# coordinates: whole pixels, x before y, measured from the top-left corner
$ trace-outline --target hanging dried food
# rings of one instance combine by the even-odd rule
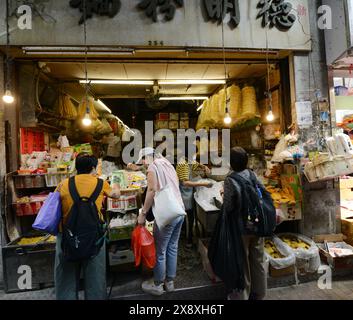
[[[258,107],[257,103],[256,92],[254,87],[247,86],[242,89],[242,113],[241,117],[244,119],[250,119],[254,118],[259,115],[258,114]]]
[[[232,87],[227,88],[227,91],[228,99],[230,99],[229,108],[229,112],[232,119],[234,120],[238,119],[241,115],[242,111],[241,109],[242,105],[242,95],[240,87],[235,85],[230,86]]]
[[[66,95],[66,94],[59,96],[59,113],[61,117],[66,119],[69,120],[75,120],[77,117],[77,110],[69,96]]]
[[[79,106],[78,113],[79,117],[82,118],[84,117],[87,111],[87,107],[89,108],[90,114],[90,118],[93,120],[97,120],[99,115],[94,106],[94,103],[92,98],[89,98],[88,101],[88,107],[86,98],[83,98]]]

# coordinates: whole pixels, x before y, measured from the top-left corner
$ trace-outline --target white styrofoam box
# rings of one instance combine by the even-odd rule
[[[317,180],[317,175],[316,168],[312,162],[308,162],[305,166],[304,172],[309,182],[312,182]]]
[[[344,156],[336,156],[334,159],[334,164],[335,168],[336,176],[340,176],[347,175],[353,173],[352,168],[351,168],[349,163]]]
[[[132,263],[135,261],[134,254],[132,250],[126,250],[120,251],[118,250],[114,252],[110,251],[109,252],[109,262],[110,266],[114,266],[119,265]]]
[[[353,154],[353,146],[349,136],[345,134],[341,133],[343,134],[339,134],[335,135],[335,138],[337,146],[337,151],[339,155],[348,156],[352,156]]]
[[[334,137],[330,137],[326,138],[326,144],[329,151],[332,157],[339,155],[338,152],[337,147],[337,143]]]
[[[334,161],[326,161],[316,166],[317,176],[318,174],[318,179],[322,179],[331,178],[336,176]]]

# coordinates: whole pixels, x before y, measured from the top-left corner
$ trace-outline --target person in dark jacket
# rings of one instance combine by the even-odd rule
[[[228,296],[228,300],[262,300],[265,296],[267,288],[267,276],[265,266],[264,239],[247,233],[243,225],[243,213],[239,210],[242,206],[242,194],[241,185],[229,175],[225,180],[223,194],[223,214],[227,214],[231,215],[235,224],[235,233],[242,233],[234,238],[242,240],[243,250],[238,255],[243,266],[243,281],[244,289],[232,290]],[[230,163],[232,170],[246,180],[250,180],[253,173],[247,168],[248,162],[248,156],[245,150],[239,147],[236,147],[231,150],[230,157]],[[258,182],[259,186],[262,183]]]

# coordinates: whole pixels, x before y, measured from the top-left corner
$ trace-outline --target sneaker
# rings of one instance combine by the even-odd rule
[[[142,290],[146,293],[148,293],[155,296],[160,296],[164,294],[163,283],[157,286],[154,282],[153,280],[147,280],[142,283]]]
[[[175,281],[169,281],[167,282],[166,280],[165,284],[165,288],[166,292],[169,292],[167,293],[175,291],[174,282]]]

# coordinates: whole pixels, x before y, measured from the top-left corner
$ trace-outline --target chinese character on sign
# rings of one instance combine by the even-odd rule
[[[292,4],[283,0],[260,0],[257,6],[260,10],[256,18],[262,18],[262,27],[264,28],[269,25],[271,29],[274,26],[281,30],[287,30],[291,28],[296,20],[295,15],[291,14],[292,8]]]
[[[228,23],[229,27],[232,29],[236,28],[240,24],[240,19],[239,0],[203,0],[204,5],[208,20],[214,22],[221,24],[228,13],[230,14],[230,19]]]
[[[94,13],[101,16],[106,15],[112,18],[119,13],[121,6],[120,0],[85,0],[87,1],[81,0],[70,0],[70,6],[73,8],[79,8],[80,12],[84,12],[84,4],[86,1],[86,17],[82,16],[79,22],[80,25],[87,19],[92,18]]]
[[[158,16],[158,8],[160,13],[165,15],[164,16],[166,21],[172,21],[175,15],[176,9],[178,6],[179,8],[184,6],[184,0],[140,0],[140,3],[138,4],[138,8],[145,11],[145,14],[155,22],[159,21],[158,20],[157,18]]]

